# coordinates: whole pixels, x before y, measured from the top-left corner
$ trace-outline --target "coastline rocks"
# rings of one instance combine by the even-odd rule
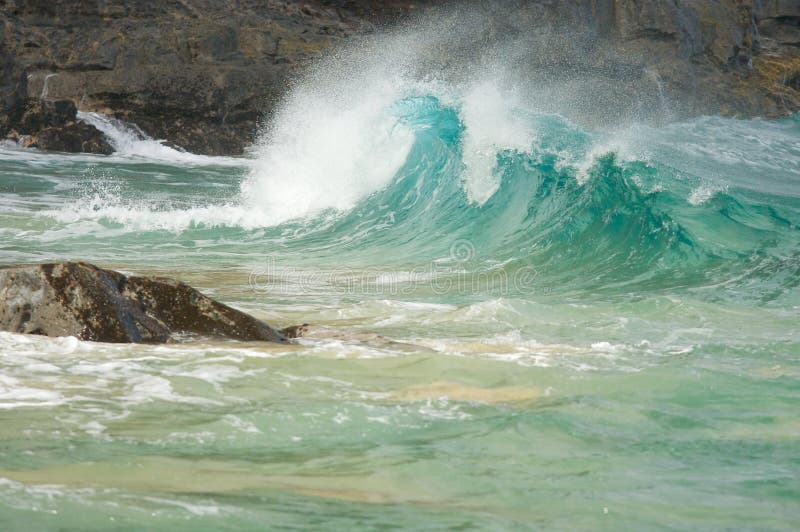
[[[48,127],[31,136],[25,147],[36,147],[42,150],[76,153],[89,153],[109,155],[114,151],[102,133],[93,126],[79,121],[68,123],[61,127]]]
[[[554,89],[561,95],[575,92],[577,110],[588,96],[590,111],[608,107],[600,122],[628,111],[638,120],[637,113],[663,106],[672,119],[711,114],[739,117],[782,117],[800,110],[800,2],[789,0],[506,0],[495,2],[428,0],[353,1],[349,0],[309,0],[302,2],[251,0],[233,3],[226,0],[76,2],[72,0],[10,0],[0,4],[0,25],[6,33],[0,40],[0,131],[18,117],[20,97],[71,99],[84,111],[101,112],[135,124],[153,138],[164,139],[191,152],[212,155],[240,155],[253,141],[257,128],[305,67],[327,51],[405,16],[444,5],[443,13],[478,13],[489,29],[475,36],[468,25],[462,31],[474,46],[490,46],[511,36],[521,44],[510,48],[524,57],[515,67],[524,72],[539,73],[544,81],[576,74],[577,85]],[[444,59],[459,57],[459,50],[447,47]]]
[[[75,336],[83,340],[122,343],[159,343],[168,341],[176,334],[192,334],[248,341],[288,342],[286,336],[259,320],[207,297],[185,284],[168,278],[128,276],[81,262],[56,263],[0,269],[0,330],[50,336]]]
[[[77,119],[77,109],[73,100],[63,99],[45,99],[29,98],[24,102],[24,106],[16,113],[20,118],[10,118],[6,124],[5,138],[19,142],[23,147],[34,147],[44,150],[77,153],[82,152],[109,155],[114,151],[104,135],[96,128]]]
[[[0,137],[4,137],[14,122],[19,118],[24,110],[27,93],[27,78],[23,68],[16,61],[14,55],[9,52],[4,39],[0,39]]]
[[[70,100],[48,99],[34,99],[32,98],[27,100],[25,110],[18,122],[14,125],[14,129],[24,134],[29,134],[38,131],[47,127],[63,127],[69,122],[76,120],[77,113],[77,109],[74,103]]]
[[[232,3],[224,0],[164,1],[160,0],[85,2],[69,0],[0,2],[0,28],[5,23],[8,51],[29,76],[27,96],[70,99],[80,103],[80,110],[101,112],[137,125],[153,138],[164,139],[192,152],[213,155],[238,155],[253,142],[258,123],[286,89],[291,78],[325,49],[341,43],[348,36],[363,32],[368,24],[345,9],[316,2],[249,1]]]

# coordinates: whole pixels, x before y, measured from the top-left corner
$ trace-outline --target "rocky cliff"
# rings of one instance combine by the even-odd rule
[[[0,92],[0,134],[6,134],[25,109],[24,98],[57,98],[73,100],[80,110],[107,113],[136,124],[153,137],[165,139],[196,153],[239,154],[251,143],[258,125],[297,74],[319,55],[353,37],[443,2],[315,0],[292,2],[273,0],[91,0],[5,0],[0,6]],[[655,74],[681,115],[717,113],[733,116],[782,116],[800,110],[800,3],[796,0],[510,0],[491,3],[494,11],[537,33],[544,24],[574,26],[594,40],[610,43],[620,69],[601,65],[604,73],[622,84]]]

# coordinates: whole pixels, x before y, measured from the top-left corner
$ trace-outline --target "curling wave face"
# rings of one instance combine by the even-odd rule
[[[443,22],[423,40],[414,31],[375,38],[322,61],[294,85],[246,158],[205,157],[179,152],[105,117],[82,115],[110,134],[118,151],[112,157],[52,155],[0,145],[0,263],[83,259],[116,269],[173,276],[277,326],[311,322],[311,333],[294,345],[262,345],[204,340],[155,346],[108,344],[0,332],[0,521],[12,528],[107,528],[111,520],[124,527],[161,529],[307,527],[311,521],[336,529],[400,527],[409,528],[586,528],[602,521],[608,528],[791,528],[798,498],[797,415],[800,280],[800,115],[777,121],[700,118],[682,122],[581,120],[558,102],[559,90],[520,80],[497,53],[449,65],[437,58],[466,50],[436,36],[478,34]],[[586,91],[580,113],[591,112],[594,84],[572,82]]]
[[[305,265],[402,266],[409,268],[432,262],[511,279],[516,275],[536,276],[536,286],[558,292],[625,293],[634,290],[701,289],[716,297],[723,286],[727,295],[765,301],[785,298],[794,302],[800,277],[800,182],[800,149],[794,141],[800,128],[797,116],[776,122],[704,118],[658,128],[639,125],[616,131],[586,131],[560,116],[535,113],[495,87],[482,85],[458,97],[429,94],[402,96],[396,92],[351,108],[306,94],[288,108],[272,134],[256,151],[256,158],[238,160],[239,167],[212,165],[202,160],[187,168],[183,160],[170,164],[127,156],[109,161],[93,158],[88,170],[62,180],[21,177],[17,186],[47,193],[34,201],[15,194],[9,203],[7,233],[17,218],[35,227],[23,237],[47,243],[62,238],[75,255],[90,258],[100,250],[90,247],[90,233],[112,236],[119,242],[142,242],[168,249],[182,240],[221,255],[247,249],[246,256],[298,261]],[[48,156],[38,155],[15,165],[39,168],[47,174]],[[330,108],[319,123],[304,115]],[[533,286],[529,282],[512,288],[520,295]],[[76,200],[65,204],[59,197],[67,194]],[[292,135],[287,124],[300,124]],[[34,213],[35,224],[23,213]],[[51,199],[54,207],[40,209]]]

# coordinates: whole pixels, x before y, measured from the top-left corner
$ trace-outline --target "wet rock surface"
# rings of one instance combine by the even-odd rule
[[[470,36],[474,42],[491,44],[491,40],[511,35],[545,35],[549,28],[564,25],[575,29],[549,47],[571,46],[586,57],[582,63],[560,64],[558,55],[539,53],[535,47],[521,68],[563,73],[570,69],[592,74],[599,93],[631,92],[629,102],[638,99],[637,85],[658,89],[660,99],[674,108],[677,118],[702,114],[780,117],[800,110],[800,2],[789,0],[509,0],[489,2],[310,0],[302,3],[273,0],[165,0],[78,2],[71,0],[9,0],[0,4],[0,26],[5,31],[0,43],[0,88],[3,105],[0,129],[20,117],[20,97],[70,99],[82,110],[106,113],[140,126],[146,133],[196,153],[238,155],[252,142],[258,125],[304,67],[326,51],[351,39],[438,5],[476,5],[495,19],[486,34]],[[610,105],[600,97],[594,108]],[[650,101],[640,101],[642,109],[654,104]]]
[[[308,333],[310,328],[309,324],[305,323],[304,324],[286,327],[280,330],[281,333],[288,338],[293,339],[300,338],[304,336]]]
[[[77,153],[90,153],[108,155],[114,151],[102,133],[93,126],[79,121],[74,121],[59,127],[49,127],[42,130],[32,136],[29,145],[44,150]]]
[[[288,342],[286,336],[259,320],[207,297],[186,284],[167,278],[130,276],[84,263],[63,262],[58,263],[0,269],[0,330],[50,336],[75,336],[84,340],[121,343],[131,342],[152,343],[167,342],[176,335],[192,334],[248,341]]]
[[[19,142],[24,147],[35,147],[43,150],[78,153],[82,152],[109,155],[114,150],[103,134],[95,127],[78,120],[76,104],[70,99],[48,99],[29,98],[15,104],[20,108],[16,111],[16,118],[8,121],[6,125],[6,131],[2,131],[6,138]]]

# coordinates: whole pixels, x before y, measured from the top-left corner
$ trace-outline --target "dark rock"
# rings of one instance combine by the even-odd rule
[[[22,147],[35,147],[42,150],[80,153],[111,154],[114,150],[105,137],[98,129],[77,119],[77,107],[71,99],[48,99],[28,98],[21,113],[17,111],[18,119],[9,118],[11,130],[6,133],[6,138],[18,141]]]
[[[260,340],[285,342],[286,338],[279,332],[259,320],[207,297],[186,284],[167,278],[130,276],[126,280],[125,293],[140,304],[150,314],[156,316],[173,332],[194,333],[206,336],[216,336],[244,340]]]
[[[36,147],[42,150],[76,153],[91,153],[109,155],[114,151],[102,133],[93,126],[82,122],[70,122],[61,127],[48,127],[33,135],[28,147]]]
[[[45,128],[52,127],[64,127],[68,122],[72,122],[76,121],[77,109],[73,100],[59,99],[38,99],[32,98],[27,101],[25,110],[22,116],[14,125],[14,129],[21,134],[33,134]]]
[[[0,137],[4,137],[12,128],[24,111],[27,94],[27,78],[23,69],[17,62],[13,54],[6,47],[5,39],[0,39]]]
[[[19,143],[20,147],[27,148],[36,147],[35,144],[36,140],[30,135],[17,135],[16,131],[12,131],[12,134],[8,137],[9,139]]]
[[[84,263],[64,262],[34,266],[0,269],[0,330],[51,336],[75,336],[84,340],[125,343],[130,342],[158,343],[168,341],[172,335],[187,333],[249,341],[288,342],[284,335],[257,319],[211,299],[185,284],[166,278],[129,276]]]
[[[164,1],[160,0],[85,2],[70,0],[34,0],[0,3],[0,20],[6,20],[12,56],[30,75],[28,94],[37,97],[45,96],[71,99],[80,103],[80,110],[104,112],[140,126],[150,137],[168,140],[194,153],[239,154],[252,142],[260,119],[283,92],[290,78],[328,47],[341,43],[348,35],[362,32],[370,25],[346,11],[314,1],[306,3],[251,0],[233,3],[223,0]]]
[[[116,342],[165,342],[169,337],[169,330],[165,324],[147,314],[143,306],[133,304],[124,293],[125,276],[113,271],[104,270],[81,263],[59,263],[27,267],[18,267],[0,270],[0,328],[8,331],[51,336],[75,336],[85,340]]]

